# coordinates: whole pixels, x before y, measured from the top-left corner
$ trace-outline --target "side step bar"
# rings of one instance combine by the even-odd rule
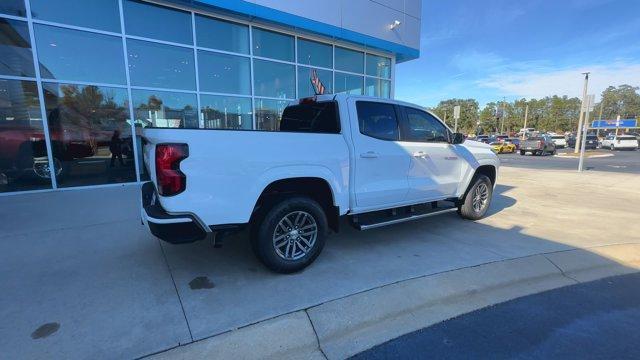
[[[359,223],[353,225],[360,230],[367,230],[381,227],[401,223],[416,220],[424,218],[443,214],[451,212],[457,211],[457,207],[453,207],[421,214],[411,215],[404,217],[392,219],[384,221],[367,224],[363,224]]]

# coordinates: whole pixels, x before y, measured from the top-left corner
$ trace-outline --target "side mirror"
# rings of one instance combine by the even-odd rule
[[[450,143],[455,145],[458,144],[462,144],[465,140],[464,134],[460,133],[452,133]]]

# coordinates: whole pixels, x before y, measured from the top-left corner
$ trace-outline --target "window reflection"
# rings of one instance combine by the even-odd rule
[[[232,52],[245,54],[249,54],[249,26],[238,24],[222,20],[210,18],[205,16],[196,15],[195,19],[196,27],[197,46]]]
[[[253,28],[252,32],[253,40],[253,55],[256,56],[264,57],[293,62],[295,50],[294,37],[292,36],[257,28]]]
[[[363,94],[363,87],[364,77],[354,75],[335,72],[335,92],[338,93],[342,93],[342,92],[350,94],[361,95]]]
[[[267,99],[255,99],[256,130],[277,131],[278,132],[282,114],[288,103],[287,101]]]
[[[251,91],[250,64],[249,58],[206,51],[198,51],[198,60],[200,87],[201,91],[224,93],[233,94],[249,95]]]
[[[366,71],[367,75],[385,78],[390,78],[391,72],[391,60],[390,58],[367,54],[366,61]]]
[[[162,91],[138,90],[133,90],[132,92],[134,111],[135,127],[181,128],[198,128],[199,126],[197,111],[197,102],[195,94],[187,93],[181,93]]]
[[[390,98],[390,81],[366,77],[366,84],[365,95],[372,96],[384,98]]]
[[[356,73],[364,73],[364,54],[361,52],[344,48],[339,47],[335,46],[335,68],[339,70]]]
[[[121,88],[45,83],[43,88],[49,130],[55,162],[54,166],[56,171],[59,187],[90,185],[127,182],[135,181],[133,140],[131,134],[131,125],[129,118],[127,91]]]
[[[193,43],[192,38],[191,17],[189,13],[182,11],[152,4],[141,1],[123,0],[125,28],[127,34],[179,43],[189,44]]]
[[[83,81],[101,83],[126,84],[122,44],[121,37],[91,33],[83,31],[73,30],[39,24],[35,24],[34,28],[41,74],[43,78],[73,81]]]
[[[275,62],[260,60],[256,59],[254,62],[254,84],[255,95],[268,97],[283,98],[296,98],[295,83],[295,67],[292,65]]]
[[[50,173],[37,89],[36,83],[32,81],[0,80],[0,192],[51,188]]]
[[[243,129],[252,129],[252,123],[251,98],[219,96],[209,95],[201,95],[200,99],[202,108],[201,112],[203,116],[205,128]]]
[[[299,98],[312,96],[315,95],[314,87],[311,81],[313,77],[313,68],[303,67],[299,66],[298,69],[298,96]],[[317,69],[315,69],[318,78],[321,82],[324,87],[324,94],[331,94],[333,91],[333,75],[332,71]]]
[[[108,31],[116,32],[120,32],[120,19],[118,5],[118,1],[108,0],[85,0],[81,1],[75,0],[29,0],[31,4],[31,12],[34,19],[43,20]]]
[[[35,77],[35,72],[31,50],[31,46],[29,36],[28,27],[26,22],[6,19],[0,19],[0,74],[5,75],[31,77]]]
[[[0,13],[5,14],[16,16],[25,17],[26,13],[24,0],[2,0],[0,3]]]
[[[128,40],[127,45],[131,84],[135,86],[139,86],[195,90],[195,74],[193,50],[191,49],[168,45],[136,40]]]
[[[332,68],[333,64],[333,50],[331,45],[321,43],[304,39],[298,39],[298,48],[297,53],[298,59],[298,63],[308,65],[328,68]]]

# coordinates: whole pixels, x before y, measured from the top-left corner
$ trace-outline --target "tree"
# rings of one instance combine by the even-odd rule
[[[474,99],[449,99],[440,102],[435,108],[431,109],[437,116],[446,121],[447,124],[452,128],[454,127],[453,110],[456,105],[460,105],[460,118],[458,121],[458,132],[470,132],[474,131],[478,120],[479,103]],[[446,112],[446,118],[444,117]]]
[[[621,85],[617,87],[610,86],[602,92],[601,99],[601,103],[597,104],[595,108],[598,112],[601,105],[602,107],[602,115],[603,119],[615,119],[619,114],[623,119],[630,118],[640,118],[640,94],[637,92],[640,88],[627,85]]]

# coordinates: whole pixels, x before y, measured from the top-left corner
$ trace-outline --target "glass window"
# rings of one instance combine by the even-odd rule
[[[27,22],[7,19],[0,19],[0,74],[5,75],[31,77],[35,77],[35,69],[33,63],[29,33]]]
[[[250,98],[207,95],[201,95],[201,111],[205,128],[241,129],[252,129],[252,106]]]
[[[193,53],[192,49],[137,40],[128,39],[127,44],[128,56],[131,84],[135,86],[140,86],[195,90],[195,74]]]
[[[251,91],[250,59],[245,57],[216,53],[205,51],[198,51],[198,63],[200,83],[200,90],[203,91],[224,93],[250,95]]]
[[[257,28],[253,28],[253,55],[263,57],[292,62],[294,61],[294,37],[287,35]]]
[[[0,192],[51,188],[49,166],[37,89],[36,81],[0,80]]]
[[[255,106],[256,128],[257,130],[278,131],[282,114],[288,103],[287,101],[267,99],[255,99]]]
[[[156,5],[140,1],[126,0],[124,4],[125,29],[127,34],[179,43],[192,44],[191,14],[187,12]]]
[[[375,102],[357,101],[356,106],[358,115],[359,127],[361,133],[365,135],[384,140],[398,140],[399,136],[398,125],[395,109],[392,104],[381,103]]]
[[[445,126],[433,116],[424,111],[409,107],[404,107],[407,118],[407,129],[406,134],[403,135],[403,140],[408,141],[431,142],[448,142],[448,132]]]
[[[364,53],[344,48],[339,47],[335,47],[335,69],[340,70],[356,73],[364,73]]]
[[[323,94],[330,94],[333,90],[333,75],[332,71],[308,68],[306,67],[298,67],[298,97],[307,97],[315,95],[314,89],[318,86],[314,86],[312,80],[314,77],[313,72],[315,71],[317,79],[318,79],[324,88]]]
[[[391,60],[390,58],[367,54],[366,57],[366,74],[372,76],[380,77],[385,78],[390,78],[391,72]]]
[[[137,127],[179,128],[199,128],[197,109],[197,100],[195,94],[145,90],[132,90],[132,100],[134,108],[134,120]]]
[[[333,68],[333,50],[331,45],[304,39],[298,39],[298,50],[297,48],[298,63],[308,65],[329,68]]]
[[[280,98],[296,98],[295,86],[295,66],[287,64],[279,63],[255,59],[254,62],[254,87],[255,95],[262,96]]]
[[[324,133],[340,133],[340,124],[338,116],[337,105],[335,101],[326,101],[324,102],[310,102],[299,104],[291,105],[285,108],[282,117],[279,131],[303,132]]]
[[[342,92],[350,94],[361,95],[363,94],[363,87],[364,77],[336,72],[335,75],[335,93],[342,93]]]
[[[118,2],[113,0],[31,0],[31,11],[33,19],[43,20],[108,31],[116,32],[120,32],[120,20]]]
[[[43,89],[49,130],[55,160],[54,165],[58,178],[58,187],[65,187],[128,182],[136,181],[135,171],[134,146],[129,118],[127,89],[63,84],[45,83]]]
[[[245,54],[249,54],[249,28],[248,26],[211,18],[199,15],[196,15],[195,19],[196,25],[196,31],[197,45],[203,47],[232,52]]]
[[[0,3],[0,13],[16,16],[26,17],[26,12],[24,0],[2,0]]]
[[[367,77],[366,80],[365,95],[372,96],[384,98],[390,98],[390,81]]]
[[[122,39],[118,37],[60,28],[46,25],[34,24],[35,37],[40,65],[40,70],[42,78],[103,83],[126,84],[122,44]]]

